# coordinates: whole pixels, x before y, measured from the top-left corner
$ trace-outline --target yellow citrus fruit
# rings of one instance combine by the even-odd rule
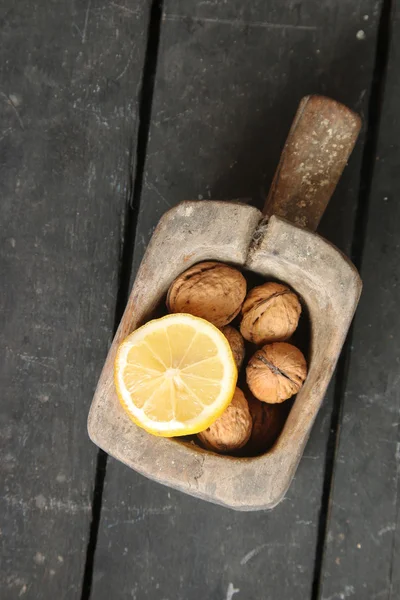
[[[229,344],[222,332],[209,322],[191,315],[178,313],[169,315],[149,322],[129,335],[119,347],[115,362],[115,384],[121,404],[135,423],[154,435],[169,437],[192,434],[205,430],[221,415],[231,401],[234,394],[237,377],[237,370]]]

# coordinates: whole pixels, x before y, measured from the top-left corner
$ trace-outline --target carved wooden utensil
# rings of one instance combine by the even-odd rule
[[[137,471],[157,481],[203,499],[241,510],[271,509],[282,499],[292,480],[337,361],[361,292],[361,282],[355,267],[334,247],[314,232],[339,179],[359,133],[361,119],[346,107],[328,98],[310,95],[302,100],[290,131],[263,213],[253,207],[237,203],[210,201],[183,202],[164,215],[155,230],[138,273],[128,304],[105,363],[92,404],[88,421],[89,436],[98,446]],[[236,458],[217,455],[180,441],[154,437],[135,425],[124,412],[116,396],[113,379],[113,365],[118,345],[128,334],[151,317],[154,310],[163,300],[170,284],[181,272],[196,263],[208,259],[228,262],[261,275],[266,279],[275,278],[287,283],[299,293],[308,308],[311,322],[311,341],[308,376],[294,403],[278,441],[269,453],[253,458]]]

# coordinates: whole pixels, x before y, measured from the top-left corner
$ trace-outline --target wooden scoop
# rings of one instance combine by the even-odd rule
[[[147,477],[195,496],[239,510],[271,509],[282,499],[292,480],[337,361],[361,293],[361,282],[355,266],[334,247],[314,232],[339,179],[359,133],[361,119],[346,107],[328,98],[310,95],[302,100],[291,129],[263,212],[245,204],[211,201],[183,202],[164,215],[156,228],[141,265],[123,317],[106,360],[90,410],[88,428],[91,439],[105,451]],[[196,263],[208,259],[228,262],[259,274],[266,279],[275,278],[287,283],[298,292],[308,307],[311,323],[311,344],[308,376],[294,403],[278,441],[269,453],[255,458],[233,458],[210,453],[194,445],[152,436],[132,423],[121,407],[116,395],[113,379],[113,365],[118,345],[130,332],[149,319],[164,297],[171,282],[184,270]]]

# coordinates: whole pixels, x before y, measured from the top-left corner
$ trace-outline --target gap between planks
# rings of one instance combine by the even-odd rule
[[[129,151],[127,192],[120,245],[120,258],[118,268],[118,285],[116,301],[113,334],[115,334],[124,311],[129,295],[129,288],[139,208],[142,189],[149,131],[151,119],[152,103],[157,65],[162,18],[163,0],[152,0],[150,7],[146,49],[138,105],[138,119],[139,123],[136,139],[132,139]],[[89,600],[91,596],[94,562],[101,516],[104,486],[107,469],[107,454],[99,448],[97,459],[91,510],[92,516],[86,554],[85,566],[81,594],[81,600]]]
[[[360,183],[356,212],[351,253],[351,259],[359,271],[361,267],[366,238],[366,228],[368,219],[370,196],[373,178],[383,100],[391,39],[391,22],[393,11],[392,0],[383,0],[378,30],[375,54],[375,60],[368,106],[368,117],[366,125],[366,134],[361,166]],[[326,453],[322,499],[319,520],[311,600],[319,600],[320,596],[326,537],[328,529],[338,444],[342,417],[344,397],[347,385],[349,365],[352,349],[353,326],[345,343],[338,364],[334,390],[334,402]]]

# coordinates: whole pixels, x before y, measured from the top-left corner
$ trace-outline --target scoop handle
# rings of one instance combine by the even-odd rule
[[[268,217],[274,214],[313,231],[316,230],[328,203],[334,191],[355,144],[361,127],[361,117],[342,104],[325,96],[311,95],[303,98],[300,103],[283,150],[262,214]]]

